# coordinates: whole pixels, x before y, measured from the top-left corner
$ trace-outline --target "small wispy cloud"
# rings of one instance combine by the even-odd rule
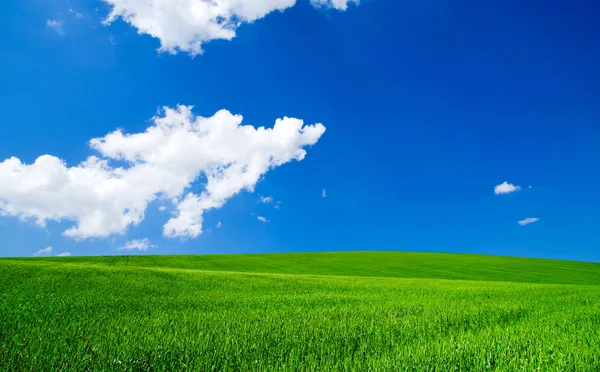
[[[327,193],[326,189],[322,189],[321,196],[322,198],[326,198],[327,197]]]
[[[69,11],[70,13],[74,14],[75,17],[78,18],[78,19],[83,17],[84,16],[80,13],[70,8]]]
[[[150,248],[155,248],[156,246],[157,245],[152,245],[150,241],[146,238],[143,239],[127,241],[124,246],[123,246],[117,249],[122,250],[133,250],[146,251]]]
[[[158,210],[162,212],[166,210],[168,208],[164,205],[160,205],[162,206],[159,206]]]
[[[71,253],[69,252],[64,252],[57,255],[59,257],[64,257],[71,256]]]
[[[268,204],[272,204],[275,209],[280,209],[281,201],[279,201],[275,200],[275,198],[271,196],[259,196],[259,200],[258,201],[259,203]]]
[[[257,216],[257,219],[263,223],[269,223],[270,221],[264,217],[262,216]]]
[[[51,254],[53,250],[54,249],[50,246],[47,247],[43,249],[41,249],[32,255],[37,256]]]
[[[262,203],[269,204],[274,202],[274,198],[271,196],[260,196],[259,198],[259,202]]]
[[[521,186],[511,184],[505,181],[505,182],[496,186],[495,185],[494,191],[496,195],[504,194],[508,194],[517,191],[521,190]]]
[[[64,28],[63,30],[64,23],[62,20],[48,19],[46,22],[46,26],[52,29],[60,35],[65,35]]]
[[[222,227],[222,223],[219,221],[216,226],[216,228],[221,228]]]
[[[534,223],[540,220],[539,218],[525,218],[525,219],[518,221],[518,224],[522,226],[528,225],[529,224]]]

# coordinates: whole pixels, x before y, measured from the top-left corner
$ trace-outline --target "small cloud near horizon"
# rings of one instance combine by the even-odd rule
[[[64,252],[57,255],[59,257],[64,257],[71,256],[71,253],[69,252]]]
[[[51,246],[48,246],[47,248],[41,249],[32,255],[35,256],[46,255],[52,253],[53,249]]]
[[[124,246],[118,248],[118,250],[133,250],[146,251],[150,248],[154,248],[157,246],[152,244],[151,243],[148,238],[143,239],[127,241]]]

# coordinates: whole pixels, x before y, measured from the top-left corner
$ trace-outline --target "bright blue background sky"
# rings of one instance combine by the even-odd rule
[[[283,13],[275,13],[239,29],[235,40],[210,42],[201,56],[157,54],[158,40],[143,36],[121,21],[107,27],[100,23],[109,10],[102,2],[74,1],[8,0],[0,4],[0,124],[0,161],[13,155],[30,164],[41,154],[54,154],[74,166],[92,153],[86,142],[122,126],[129,132],[143,131],[160,105],[193,104],[198,115],[209,116],[222,107],[244,116],[244,123],[271,126],[278,117],[291,116],[325,124],[328,130],[303,161],[288,163],[268,173],[254,194],[243,193],[229,200],[222,209],[206,212],[204,228],[212,228],[212,234],[186,241],[162,238],[161,227],[168,217],[151,204],[141,225],[128,229],[128,235],[77,242],[60,235],[71,223],[49,223],[46,230],[12,217],[0,217],[0,256],[29,255],[49,245],[72,254],[116,254],[126,240],[148,237],[157,247],[144,253],[219,253],[332,250],[389,250],[465,252],[600,261],[600,5],[594,1],[419,1],[366,0],[344,12],[316,10],[303,1]],[[507,195],[494,195],[493,187],[505,181],[523,186],[523,190]],[[280,209],[257,203],[258,195],[271,195],[282,203]],[[60,35],[46,26],[46,19],[63,19],[65,35]],[[539,217],[541,221],[522,227],[516,222],[527,217]],[[255,215],[265,216],[272,222],[261,225]],[[84,15],[76,19],[68,8]],[[320,197],[324,187],[329,197]]]

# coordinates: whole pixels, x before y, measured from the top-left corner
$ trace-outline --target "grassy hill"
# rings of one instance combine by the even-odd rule
[[[464,255],[354,252],[342,253],[218,256],[153,256],[22,259],[0,259],[0,370],[123,370],[127,371],[180,370],[356,370],[360,371],[435,370],[522,370],[591,371],[600,369],[600,289],[598,264]]]
[[[600,284],[600,264],[582,262],[479,255],[427,253],[392,252],[328,252],[318,253],[255,254],[251,255],[187,255],[153,256],[138,255],[134,256],[27,258],[32,261],[70,263],[74,264],[189,269],[194,270],[316,275],[449,279],[566,284]]]

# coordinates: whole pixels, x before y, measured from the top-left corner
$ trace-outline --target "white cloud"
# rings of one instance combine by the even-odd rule
[[[216,226],[217,228],[221,228],[222,227],[222,223],[219,221]]]
[[[59,257],[64,257],[71,256],[71,253],[69,252],[64,252],[57,255]]]
[[[32,255],[36,256],[45,255],[52,253],[53,249],[51,246],[49,246],[43,249],[41,249]]]
[[[71,8],[70,7],[69,12],[74,14],[76,18],[82,18],[83,15],[80,13],[76,11],[75,11]]]
[[[321,196],[322,198],[326,198],[327,197],[327,193],[325,189],[322,189]]]
[[[281,201],[277,201],[271,196],[260,196],[259,199],[259,203],[270,204],[272,204],[275,209],[280,209]]]
[[[534,223],[540,220],[539,218],[526,218],[518,222],[518,224],[522,226],[528,225],[529,224]]]
[[[64,24],[65,23],[61,20],[48,19],[46,22],[46,26],[52,29],[60,35],[64,35],[65,33],[63,28]]]
[[[72,220],[76,224],[62,234],[77,239],[107,236],[111,234],[123,234],[129,226],[139,224],[143,219],[148,204],[158,198],[170,200],[176,205],[175,215],[164,225],[164,235],[168,237],[196,237],[202,233],[203,213],[208,210],[221,207],[227,200],[243,190],[253,191],[256,184],[268,171],[293,160],[303,160],[306,154],[304,147],[315,144],[326,130],[322,124],[304,125],[302,120],[287,117],[276,120],[274,127],[269,128],[241,125],[242,117],[223,110],[210,117],[193,116],[192,106],[179,106],[174,109],[166,108],[152,120],[153,124],[142,133],[124,134],[121,129],[90,141],[90,145],[101,157],[91,156],[77,166],[68,167],[61,159],[50,155],[42,155],[32,164],[24,164],[15,156],[0,163],[0,214],[33,220],[42,228],[48,220]],[[202,175],[204,190],[199,194],[189,191],[193,183]]]
[[[161,212],[168,210],[166,209],[168,208],[164,205],[160,205],[162,206],[159,206],[158,210]]]
[[[520,190],[521,188],[520,186],[511,184],[505,181],[505,182],[496,186],[495,185],[494,191],[496,195],[505,194],[506,194]]]
[[[349,3],[352,3],[359,4],[359,0],[311,0],[311,4],[316,7],[322,7],[333,8],[339,10],[346,10],[347,8]]]
[[[260,196],[259,198],[259,202],[262,203],[269,204],[274,202],[274,198],[271,196],[264,197],[266,196]]]
[[[150,241],[146,238],[143,239],[127,241],[124,246],[123,246],[117,249],[122,250],[134,250],[145,251],[149,249],[149,248],[153,248],[157,246],[156,245],[152,245]]]
[[[111,6],[111,10],[104,24],[110,24],[119,17],[137,29],[139,34],[146,34],[159,39],[161,44],[159,51],[175,54],[180,51],[194,55],[202,53],[202,45],[209,41],[219,39],[230,40],[236,36],[236,30],[242,23],[250,23],[264,17],[268,14],[275,11],[283,11],[295,5],[296,0],[144,0],[102,0]],[[359,3],[357,0],[314,0],[310,2],[316,6],[330,7],[340,10],[345,10],[349,2]]]
[[[262,222],[265,223],[271,222],[269,220],[262,216],[257,216],[257,219]]]

